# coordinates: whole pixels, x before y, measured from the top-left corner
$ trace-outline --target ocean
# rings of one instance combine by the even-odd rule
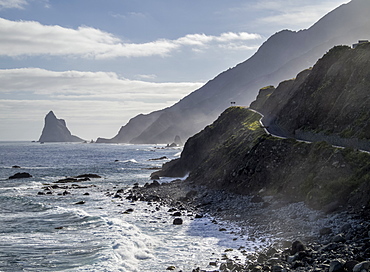
[[[144,202],[131,202],[123,197],[115,197],[117,190],[127,190],[137,183],[141,186],[150,181],[151,168],[159,167],[166,161],[179,157],[181,152],[181,148],[166,148],[162,145],[133,145],[66,143],[0,142],[0,271],[164,271],[171,266],[175,267],[175,271],[190,271],[198,267],[214,271],[218,267],[210,266],[210,262],[218,262],[224,251],[231,252],[229,257],[240,258],[236,249],[245,245],[244,238],[236,236],[237,230],[228,225],[228,232],[219,232],[220,225],[212,224],[212,218],[208,216],[198,219],[188,216],[183,217],[184,221],[183,225],[173,225],[173,220],[167,208]],[[59,180],[84,174],[96,174],[102,177],[75,183],[54,183]],[[33,176],[29,178],[17,179],[7,179],[18,172],[27,172]],[[170,182],[168,178],[160,182]],[[168,159],[151,160],[164,157]],[[131,208],[131,212],[124,212]]]

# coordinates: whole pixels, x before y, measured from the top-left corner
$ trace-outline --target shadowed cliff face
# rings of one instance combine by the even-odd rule
[[[242,154],[242,150],[238,151],[238,147],[246,151],[253,146],[254,140],[265,133],[259,124],[259,115],[245,108],[239,107],[230,107],[211,125],[207,126],[204,130],[190,138],[186,143],[180,158],[163,166],[163,170],[156,174],[167,176],[179,177],[184,176],[190,172],[193,174],[196,169],[203,171],[205,175],[216,176],[222,175],[224,170],[221,166],[226,166],[235,159],[237,154]],[[236,150],[235,154],[230,153],[230,149]],[[201,166],[206,162],[206,169]],[[217,158],[222,158],[222,161],[218,161]],[[216,158],[211,156],[216,154]],[[207,169],[207,171],[202,170]]]
[[[76,136],[72,135],[71,134],[66,125],[66,124],[65,120],[61,119],[57,119],[55,115],[51,110],[46,116],[45,119],[45,124],[42,133],[40,137],[39,142],[83,142],[84,140]]]
[[[370,42],[353,49],[345,46],[338,46],[333,48],[316,63],[312,70],[305,71],[299,74],[296,79],[281,83],[268,97],[262,91],[256,102],[250,104],[252,108],[261,111],[264,115],[268,116],[270,120],[288,131],[291,135],[295,135],[297,131],[310,131],[314,133],[322,133],[326,135],[334,135],[344,138],[354,138],[370,140]]]
[[[260,115],[245,108],[233,107],[225,111],[213,124],[189,139],[186,143],[180,159],[167,163],[158,174],[162,176],[181,176],[190,172],[188,179],[202,185],[241,194],[259,194],[283,199],[287,201],[304,201],[313,207],[319,209],[333,209],[344,208],[351,204],[355,209],[370,208],[370,154],[347,148],[336,148],[325,142],[306,143],[291,139],[276,138],[266,134],[259,124]],[[275,89],[271,87],[261,90],[258,100],[252,104],[261,112],[272,117],[278,124],[291,131],[294,136],[295,127],[316,130],[324,126],[328,134],[341,134],[340,129],[348,129],[356,135],[366,135],[369,118],[364,120],[362,116],[369,113],[369,93],[370,87],[369,76],[370,44],[365,44],[355,49],[341,46],[334,48],[318,61],[312,70],[306,70],[298,74],[296,79],[284,81]],[[352,122],[345,121],[350,117]]]
[[[370,9],[370,0],[354,0],[349,3],[338,8],[324,17],[309,29],[297,32],[285,30],[278,33],[269,38],[251,58],[231,69],[220,74],[212,80],[171,107],[146,115],[140,115],[130,120],[128,124],[122,127],[117,135],[111,139],[98,139],[98,142],[152,143],[167,143],[172,140],[178,134],[182,139],[186,139],[198,132],[213,121],[234,101],[239,105],[248,105],[254,100],[258,90],[265,85],[277,85],[280,81],[294,77],[298,72],[311,66],[328,50],[336,44],[350,44],[369,36],[370,20],[368,13]]]

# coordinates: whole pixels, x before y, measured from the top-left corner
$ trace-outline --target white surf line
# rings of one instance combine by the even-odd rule
[[[261,117],[259,121],[259,124],[260,122],[262,128],[264,129],[265,133],[270,135],[276,138],[284,139],[288,139],[288,137],[286,137],[275,135],[269,132],[267,128],[268,127],[263,124],[262,120],[264,117],[265,116],[261,113],[255,110],[250,108],[251,107],[247,107],[247,109],[260,115]],[[296,138],[294,138],[296,141],[310,144],[315,143],[310,141],[305,140],[301,140]],[[347,148],[343,146],[331,145],[333,147],[342,149]],[[369,151],[358,149],[358,151],[365,153],[366,153],[370,154],[370,151]]]

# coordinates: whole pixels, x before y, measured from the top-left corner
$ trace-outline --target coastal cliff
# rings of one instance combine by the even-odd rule
[[[121,128],[116,136],[110,139],[99,138],[96,142],[129,143],[137,144],[148,143],[168,143],[178,134],[184,141],[211,123],[229,106],[231,102],[235,102],[239,105],[249,105],[255,98],[259,88],[269,85],[275,85],[285,79],[295,76],[298,72],[311,66],[328,50],[338,44],[351,44],[360,39],[368,37],[370,26],[370,19],[368,15],[370,4],[369,0],[352,0],[329,13],[308,29],[299,31],[283,30],[271,36],[258,50],[251,58],[221,73],[202,87],[196,90],[171,107],[144,115],[140,115],[133,118]]]
[[[42,133],[39,139],[39,142],[83,142],[84,140],[76,136],[72,135],[68,128],[67,128],[65,120],[61,119],[57,119],[57,118],[53,112],[54,111],[50,111],[45,117],[45,121],[44,128],[43,127]]]
[[[322,57],[313,68],[302,72],[294,79],[282,82],[277,88],[269,87],[262,90],[257,101],[251,104],[277,127],[281,125],[288,137],[273,137],[266,132],[259,122],[261,115],[247,108],[239,107],[230,107],[212,124],[188,140],[179,159],[166,163],[156,175],[177,177],[189,174],[187,180],[212,188],[245,195],[271,196],[289,201],[297,202],[304,201],[313,208],[329,210],[348,208],[361,209],[370,205],[370,189],[368,185],[370,181],[370,154],[349,147],[343,148],[334,147],[327,142],[319,141],[313,143],[299,141],[289,136],[294,134],[297,124],[316,132],[325,127],[325,134],[342,135],[341,130],[354,132],[350,135],[361,137],[364,141],[369,142],[368,130],[369,118],[365,120],[362,116],[368,116],[369,100],[368,68],[370,56],[370,44],[353,49],[346,47],[335,47]],[[351,122],[345,122],[348,118]]]

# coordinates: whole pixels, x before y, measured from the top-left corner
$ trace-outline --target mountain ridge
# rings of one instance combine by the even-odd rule
[[[188,176],[187,180],[207,187],[244,195],[255,194],[265,196],[272,196],[294,202],[304,201],[312,207],[318,209],[328,208],[341,209],[350,205],[356,209],[370,208],[370,190],[369,186],[370,152],[360,152],[357,145],[343,148],[333,146],[319,138],[306,142],[294,140],[296,125],[300,124],[315,134],[320,127],[319,119],[325,124],[326,135],[337,135],[342,128],[348,128],[354,133],[346,135],[351,139],[364,133],[364,140],[370,148],[370,136],[367,129],[370,125],[369,111],[370,103],[369,91],[370,87],[370,42],[352,49],[346,46],[337,46],[330,50],[310,69],[300,72],[296,78],[281,82],[277,88],[270,86],[262,89],[256,101],[250,105],[267,116],[269,134],[275,122],[285,128],[288,134],[284,138],[274,137],[266,133],[259,122],[261,116],[245,107],[231,107],[224,111],[216,121],[188,140],[180,157],[163,165],[162,169],[152,175],[175,177]],[[352,122],[345,122],[348,118]]]
[[[332,47],[339,44],[351,44],[359,40],[370,36],[370,20],[368,14],[370,7],[370,1],[362,0],[353,0],[347,4],[343,4],[329,13],[308,29],[297,31],[283,30],[271,36],[257,51],[251,58],[220,74],[200,88],[182,99],[171,107],[142,116],[138,118],[134,117],[126,125],[122,127],[117,135],[111,139],[98,138],[97,142],[153,143],[169,143],[177,134],[183,139],[187,139],[215,120],[230,104],[230,102],[235,102],[239,105],[249,105],[254,99],[257,94],[257,90],[266,85],[276,85],[281,81],[295,76],[298,72],[311,66],[328,50]]]

